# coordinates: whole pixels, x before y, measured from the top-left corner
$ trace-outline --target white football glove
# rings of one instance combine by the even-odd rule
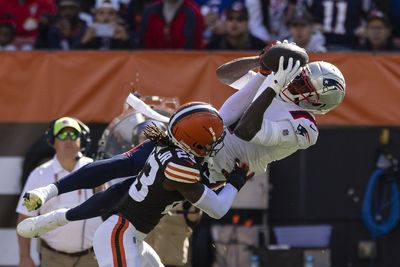
[[[277,72],[273,73],[272,72],[273,77],[273,81],[269,87],[273,89],[277,95],[282,89],[283,89],[298,75],[299,75],[302,70],[300,66],[300,62],[298,59],[294,65],[293,64],[293,58],[289,58],[287,68],[283,70],[284,59],[283,55],[282,57],[281,55],[279,62],[279,67]]]
[[[22,205],[29,211],[37,210],[38,209],[46,202],[53,197],[58,195],[58,191],[57,187],[53,184],[43,187],[37,188],[29,191],[24,194],[23,199],[23,203]]]
[[[286,39],[284,39],[282,43],[290,44],[297,45],[296,43],[292,41],[290,42]]]

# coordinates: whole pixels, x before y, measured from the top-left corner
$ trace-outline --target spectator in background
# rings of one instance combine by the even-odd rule
[[[5,22],[0,22],[0,51],[16,51],[17,49],[14,43],[15,37],[15,27],[13,24]]]
[[[228,8],[224,12],[224,16],[223,33],[213,36],[207,46],[207,49],[214,50],[218,49],[239,50],[260,50],[265,46],[265,42],[255,37],[249,32],[248,23],[248,15],[246,7],[240,2],[235,2]]]
[[[89,26],[81,39],[80,44],[81,48],[88,49],[98,49],[102,50],[119,49],[125,49],[129,48],[129,36],[121,18],[118,15],[119,5],[118,0],[97,0],[96,4],[94,22],[91,26]]]
[[[308,52],[314,53],[321,52],[326,52],[327,50],[325,46],[325,39],[323,35],[319,31],[315,31],[313,27],[313,18],[311,14],[304,8],[300,8],[293,16],[289,22],[289,27],[290,35],[288,39],[291,42],[295,42],[299,46],[303,48]]]
[[[203,41],[204,45],[207,45],[213,35],[218,34],[222,34],[223,30],[223,23],[221,19],[224,10],[231,6],[234,1],[236,0],[195,0],[201,7],[201,13],[203,17],[204,21]]]
[[[142,25],[142,36],[141,43],[143,48],[150,49],[199,49],[203,47],[202,43],[203,19],[198,5],[191,0],[158,0],[153,3],[145,7]]]
[[[310,9],[316,24],[317,29],[324,33],[326,40],[326,46],[329,51],[346,50],[351,50],[358,46],[359,38],[361,34],[360,31],[366,19],[367,15],[371,10],[372,6],[371,0],[314,0],[310,1],[305,1]]]
[[[124,18],[128,26],[130,38],[131,46],[133,48],[138,48],[140,47],[141,37],[140,38],[142,24],[143,14],[145,5],[151,2],[151,0],[132,0],[128,2],[126,9],[126,14]]]
[[[392,27],[390,21],[386,15],[379,11],[373,11],[368,18],[366,27],[365,32],[365,43],[360,47],[362,50],[375,51],[390,51],[397,50],[393,44],[392,33]]]
[[[398,0],[374,0],[375,8],[381,11],[385,14],[386,14],[392,26],[392,33],[394,38],[394,42],[397,47],[400,47],[400,15],[399,17],[400,11],[400,1]]]
[[[59,16],[51,26],[46,30],[41,31],[34,48],[55,49],[69,50],[79,48],[81,39],[86,30],[86,22],[80,19],[79,15],[80,13],[80,4],[79,0],[60,0],[58,6],[59,4]]]
[[[83,156],[80,151],[89,141],[89,131],[87,126],[72,118],[67,117],[63,117],[52,123],[47,132],[47,137],[50,144],[54,147],[56,154],[52,159],[44,163],[32,171],[27,180],[23,192],[30,189],[53,182],[57,181],[69,173],[91,162],[92,159]],[[40,249],[41,267],[66,267],[64,266],[86,267],[97,266],[92,247],[92,241],[94,233],[97,228],[103,221],[98,217],[84,221],[76,222],[60,228],[51,233],[42,236],[40,240]],[[69,193],[64,196],[58,197],[53,201],[43,204],[40,209],[29,213],[22,205],[22,194],[17,207],[18,221],[19,222],[28,217],[34,216],[48,212],[59,208],[74,207],[80,204],[93,195],[93,190],[86,189]],[[18,236],[20,260],[19,267],[35,267],[34,263],[30,255],[30,239],[23,238]],[[74,238],[70,238],[73,233]]]
[[[56,8],[54,0],[0,0],[0,17],[12,21],[15,26],[15,35],[16,33],[15,43],[18,49],[25,50],[31,50],[38,34],[39,24],[48,24],[49,20],[48,16],[56,14]]]
[[[258,38],[264,41],[269,43],[276,40],[280,40],[286,38],[289,34],[287,26],[288,18],[290,18],[294,9],[296,5],[297,0],[271,0],[267,1],[261,0],[245,0],[245,5],[248,10],[249,14],[249,29],[252,34]]]
[[[213,50],[216,49],[239,50],[260,50],[265,46],[265,42],[255,37],[249,32],[248,25],[248,13],[246,8],[243,4],[239,2],[234,2],[232,6],[228,8],[224,11],[224,15],[223,34],[214,35],[211,40],[207,46],[207,49]]]

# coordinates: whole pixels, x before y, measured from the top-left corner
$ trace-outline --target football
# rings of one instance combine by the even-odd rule
[[[294,61],[299,60],[302,67],[308,63],[309,59],[308,55],[305,49],[298,46],[293,43],[280,43],[273,46],[269,49],[263,54],[261,56],[260,60],[266,67],[274,72],[278,71],[279,65],[279,60],[281,56],[284,56],[284,68],[286,68],[288,63],[289,58],[292,57]]]

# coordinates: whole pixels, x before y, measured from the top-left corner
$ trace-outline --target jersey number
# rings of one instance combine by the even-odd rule
[[[346,2],[323,1],[324,14],[323,29],[325,33],[344,34],[346,33],[345,25],[347,8],[347,2]],[[336,7],[336,15],[335,24],[333,15]]]
[[[148,193],[148,186],[152,185],[154,182],[159,167],[157,162],[155,158],[153,153],[149,158],[148,163],[147,161],[146,165],[140,174],[131,187],[129,193],[134,200],[138,202],[139,202],[143,201],[146,197]]]

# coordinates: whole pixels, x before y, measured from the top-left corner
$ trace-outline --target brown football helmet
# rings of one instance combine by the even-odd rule
[[[192,154],[198,157],[214,156],[223,146],[223,139],[225,135],[223,121],[219,115],[217,110],[207,103],[199,102],[190,102],[178,108],[170,118],[168,126],[168,134],[175,145]]]

